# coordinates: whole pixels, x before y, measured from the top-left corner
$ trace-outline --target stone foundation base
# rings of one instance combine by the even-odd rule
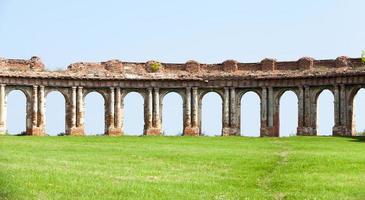
[[[148,128],[148,129],[144,131],[144,135],[153,135],[154,136],[161,135],[161,128]]]
[[[200,132],[199,128],[197,127],[185,127],[184,132],[184,134],[182,135],[187,136],[199,136]]]
[[[119,136],[123,135],[122,132],[121,128],[112,128],[108,129],[106,133],[105,134],[105,135],[112,136]]]
[[[6,129],[4,125],[0,125],[0,135],[5,135],[6,133]]]
[[[333,129],[333,136],[352,136],[354,135],[350,129],[348,127],[344,126],[334,126]]]
[[[260,137],[279,137],[274,134],[274,127],[261,127],[260,132]]]
[[[225,127],[227,128],[223,128],[223,132],[222,133],[223,136],[235,136],[239,135],[239,129],[237,128]]]
[[[297,130],[297,135],[300,136],[313,136],[317,135],[317,131],[316,128],[310,127],[298,127]]]
[[[73,127],[75,128],[70,128],[68,133],[67,134],[67,135],[78,136],[83,136],[84,134],[84,128],[82,127]]]
[[[44,136],[45,134],[45,132],[43,128],[37,127],[31,127],[33,128],[28,128],[26,132],[27,135],[38,136]]]

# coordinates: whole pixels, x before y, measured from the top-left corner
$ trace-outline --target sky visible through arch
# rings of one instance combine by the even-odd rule
[[[195,1],[187,0],[183,1],[143,0],[132,1],[60,0],[51,1],[41,0],[26,1],[18,0],[0,0],[0,57],[29,59],[33,54],[40,57],[49,69],[65,68],[70,63],[80,61],[103,61],[111,59],[143,62],[149,60],[158,60],[162,62],[185,62],[191,59],[206,63],[219,63],[228,59],[234,59],[243,62],[256,62],[268,57],[284,60],[296,60],[304,56],[310,56],[319,59],[335,58],[341,55],[358,57],[365,48],[364,41],[365,32],[364,19],[365,1],[357,0],[341,1],[337,0],[301,1],[278,0],[258,1],[230,0],[226,1],[210,0]],[[22,100],[11,95],[8,102],[9,117],[8,124],[17,133],[21,127]],[[365,101],[363,91],[356,100],[356,108],[358,129],[364,130],[365,118]],[[50,128],[54,127],[54,132],[63,132],[58,111],[52,111],[47,118]],[[87,112],[98,116],[97,120],[104,118],[99,108],[103,106],[103,100],[90,98],[91,102]],[[59,96],[55,95],[46,100],[51,105],[57,105],[65,101]],[[331,95],[326,94],[321,100],[325,109],[331,104]],[[89,123],[91,127],[86,128],[92,132],[103,130],[98,123]],[[326,118],[319,121],[329,122],[324,108],[321,116]],[[211,124],[211,128],[214,132],[221,124]],[[172,96],[166,104],[174,108]],[[214,100],[207,102],[208,106],[214,106]],[[209,119],[217,116],[207,114]],[[291,131],[289,126],[281,128]],[[172,127],[180,125],[177,121]],[[132,115],[132,119],[141,117]],[[138,121],[135,126],[141,126]],[[292,100],[289,104],[296,104]],[[246,105],[246,109],[252,108]]]

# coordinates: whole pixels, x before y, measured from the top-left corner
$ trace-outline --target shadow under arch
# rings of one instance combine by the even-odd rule
[[[123,129],[125,135],[138,136],[143,135],[144,129],[144,113],[145,97],[145,93],[142,92],[137,90],[130,90],[132,91],[127,91],[123,92],[122,99],[122,107],[124,111],[124,118],[122,123]]]
[[[169,91],[167,92],[162,94],[162,99],[160,108],[162,109],[162,122],[163,134],[169,136],[181,136],[183,133],[183,126],[184,122],[183,117],[183,109],[184,101],[182,95],[178,92],[173,91]]]
[[[222,136],[223,132],[222,128],[223,126],[223,95],[221,91],[212,90],[208,90],[201,93],[199,99],[199,115],[201,116],[201,120],[199,123],[200,125],[201,135],[212,136]],[[205,100],[209,102],[204,102]],[[208,132],[204,132],[207,131],[208,129]],[[208,112],[205,111],[208,110]]]
[[[239,102],[238,106],[239,110],[240,130],[240,136],[260,137],[261,123],[261,98],[260,93],[254,90],[250,90],[242,93],[239,97]]]

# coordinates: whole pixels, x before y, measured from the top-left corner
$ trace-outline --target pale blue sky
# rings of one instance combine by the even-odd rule
[[[365,33],[364,18],[365,1],[358,0],[340,1],[329,0],[307,1],[272,0],[262,1],[229,0],[225,1],[212,0],[206,1],[164,1],[160,0],[150,1],[144,0],[128,1],[56,0],[52,1],[40,0],[25,1],[21,0],[0,0],[0,56],[8,58],[21,58],[28,59],[34,55],[40,56],[49,69],[64,68],[70,63],[80,61],[102,61],[110,59],[118,59],[126,61],[137,61],[158,60],[164,62],[184,62],[191,59],[209,63],[221,62],[227,59],[235,59],[241,62],[256,62],[266,57],[276,58],[280,60],[296,60],[304,56],[310,56],[319,59],[335,58],[342,55],[358,58],[365,47],[364,43]],[[95,109],[104,102],[95,95],[87,98],[94,99],[87,103],[88,112],[92,114],[87,121],[90,132],[102,132],[102,111]],[[48,106],[49,117],[48,121],[59,133],[63,127],[56,128],[63,117],[60,110],[52,111],[58,106]],[[9,127],[17,128],[20,117],[9,116]],[[47,98],[47,103],[57,105],[62,99],[53,94]],[[10,115],[21,113],[18,99],[13,109],[9,101],[9,110],[14,110]],[[206,122],[212,130],[205,132],[215,132],[219,126],[214,127],[216,123]],[[213,107],[214,96],[207,98],[208,107]],[[176,96],[165,100],[171,103],[180,101]],[[207,120],[215,120],[216,114],[207,114]],[[133,127],[134,116],[133,111],[128,126]],[[364,101],[358,101],[361,105],[357,108],[365,110]],[[323,102],[331,102],[330,94]],[[172,129],[181,125],[167,125]],[[177,114],[166,119],[181,117]],[[132,105],[138,97],[132,97]],[[294,128],[285,127],[289,132]],[[249,110],[255,106],[245,107]],[[177,106],[171,105],[170,110]],[[324,122],[330,121],[325,117]],[[295,106],[296,102],[290,101]],[[180,111],[167,113],[179,113]],[[365,127],[359,127],[362,131]]]

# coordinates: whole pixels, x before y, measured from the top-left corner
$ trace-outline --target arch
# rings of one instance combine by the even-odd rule
[[[183,99],[181,95],[179,93],[175,92],[167,92],[163,97],[162,104],[161,109],[162,107],[162,123],[163,131],[164,135],[175,136],[179,136],[183,134]]]
[[[46,92],[45,97],[45,130],[47,134],[52,136],[61,135],[65,134],[66,128],[66,105],[67,99],[63,93],[57,90],[51,90]]]
[[[332,135],[332,131],[334,124],[334,95],[332,91],[328,89],[323,89],[317,94],[316,103],[317,104],[316,108],[317,112],[316,117],[317,131],[317,135],[321,135],[325,136]]]
[[[7,127],[6,132],[11,135],[16,135],[25,133],[27,129],[27,124],[30,122],[27,122],[27,114],[28,116],[27,110],[29,97],[27,94],[27,92],[22,89],[16,88],[15,88],[8,91],[7,92],[5,99],[6,117],[6,125]]]
[[[261,114],[260,116],[261,108],[261,99],[259,95],[256,91],[247,91],[241,96],[239,105],[240,109],[240,135],[243,136],[259,137],[260,135],[261,121]]]
[[[364,135],[365,131],[365,121],[365,88],[359,88],[361,89],[357,89],[356,93],[354,96],[352,101],[350,101],[350,103],[352,102],[353,108],[352,123],[353,131],[355,134],[356,135]]]
[[[279,108],[278,112],[279,122],[279,137],[283,137],[294,136],[297,134],[298,120],[298,96],[296,92],[292,90],[287,90],[280,93],[279,94]]]
[[[126,135],[143,135],[144,127],[144,95],[139,92],[135,91],[129,91],[125,93],[124,94],[122,100],[123,101],[124,117],[123,126],[125,136]]]
[[[84,126],[85,130],[85,135],[100,135],[105,133],[105,100],[104,96],[100,93],[96,91],[91,91],[93,92],[87,92],[84,96],[84,101],[85,113],[84,118],[85,116],[85,122]]]
[[[200,104],[199,108],[200,108],[201,123],[200,125],[201,129],[201,133],[202,135],[211,136],[221,136],[222,134],[222,106],[223,100],[222,95],[217,92],[209,92],[211,91],[204,93],[201,97]]]

